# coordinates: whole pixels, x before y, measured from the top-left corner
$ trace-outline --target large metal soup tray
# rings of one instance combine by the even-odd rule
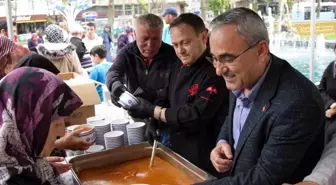
[[[72,172],[75,180],[78,185],[82,185],[77,175],[77,173],[83,170],[111,165],[119,164],[125,162],[145,158],[151,156],[152,146],[146,143],[134,145],[121,147],[115,149],[89,154],[74,157],[70,159],[67,159],[67,162],[72,164],[73,166]],[[216,179],[206,172],[202,170],[177,154],[168,148],[161,144],[159,144],[156,152],[156,156],[159,157],[170,164],[174,167],[182,171],[195,183],[204,181],[209,180]]]

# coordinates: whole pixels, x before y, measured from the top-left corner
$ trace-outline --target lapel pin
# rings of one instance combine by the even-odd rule
[[[265,104],[262,108],[262,112],[265,112],[266,108],[266,106]]]

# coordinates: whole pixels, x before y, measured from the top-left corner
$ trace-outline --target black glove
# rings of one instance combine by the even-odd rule
[[[154,110],[155,106],[146,100],[142,98],[136,98],[139,100],[139,104],[137,104],[129,108],[128,113],[131,117],[136,118],[144,119],[149,117],[153,117],[154,113]]]
[[[111,93],[111,100],[114,105],[120,108],[122,106],[118,103],[120,95],[126,91],[128,91],[127,89],[121,82],[117,81],[112,84]]]
[[[139,87],[138,87],[136,91],[133,94],[134,96],[142,98],[148,100],[156,100],[158,96],[157,93],[157,91],[153,89],[143,89]]]
[[[147,138],[148,141],[152,146],[154,142],[154,140],[159,141],[159,137],[156,131],[157,131],[157,121],[152,118],[148,118],[150,119],[146,120],[147,125],[145,133],[145,135]]]

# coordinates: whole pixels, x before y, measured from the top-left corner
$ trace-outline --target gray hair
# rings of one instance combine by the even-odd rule
[[[262,40],[269,42],[269,38],[268,33],[266,26],[264,22],[257,13],[254,12],[254,11],[247,8],[233,8],[235,9],[231,9],[215,18],[210,24],[210,33],[215,30],[223,26],[224,25],[236,25],[237,27],[237,33],[246,41],[248,45],[252,45]]]
[[[163,29],[164,24],[163,23],[162,19],[158,16],[154,14],[149,13],[149,14],[142,15],[140,16],[136,19],[136,23],[139,24],[143,25],[143,24],[149,27],[150,28],[158,28]]]
[[[69,25],[69,30],[72,35],[81,34],[79,33],[84,33],[85,30],[84,29],[79,23],[73,23]]]

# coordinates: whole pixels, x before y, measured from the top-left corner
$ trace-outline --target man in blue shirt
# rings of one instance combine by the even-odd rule
[[[168,7],[170,8],[167,8],[164,12],[162,16],[166,24],[170,25],[174,20],[177,16],[178,15],[176,9],[172,7]],[[170,33],[170,26],[168,26],[164,29],[162,37],[162,41],[168,44],[172,45],[172,43]]]
[[[100,45],[93,47],[90,52],[91,59],[94,64],[94,66],[91,72],[90,73],[90,79],[97,81],[101,83],[105,84],[105,77],[107,72],[110,68],[112,64],[110,62],[106,62],[106,49],[104,45]],[[97,91],[99,95],[101,101],[104,101],[103,92],[101,85],[98,85],[97,87]]]

